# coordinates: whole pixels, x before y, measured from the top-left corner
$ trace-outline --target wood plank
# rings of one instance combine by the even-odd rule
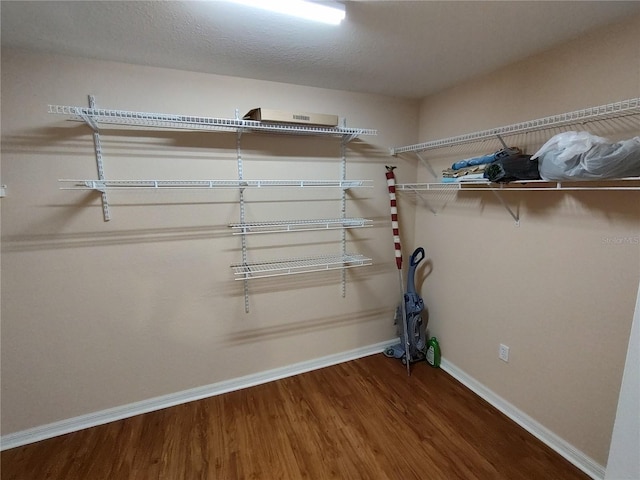
[[[118,421],[2,452],[2,479],[7,480],[42,479],[86,480],[153,479],[163,480],[264,479],[400,479],[427,478],[431,480],[472,479],[508,480],[550,478],[583,480],[590,478],[441,370],[432,368],[425,363],[414,365],[411,378],[399,361],[379,355],[364,358],[246,389]]]

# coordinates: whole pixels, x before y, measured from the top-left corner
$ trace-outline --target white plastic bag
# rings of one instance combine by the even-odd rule
[[[566,180],[594,180],[640,176],[640,136],[620,142],[612,143],[606,139],[587,132],[579,132],[571,131],[556,135],[544,144],[531,158],[538,158],[540,177],[545,180],[557,181]]]

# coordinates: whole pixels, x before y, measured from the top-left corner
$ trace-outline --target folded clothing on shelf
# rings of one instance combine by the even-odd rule
[[[496,160],[503,158],[507,158],[512,156],[516,156],[522,153],[520,149],[516,147],[508,147],[491,154],[481,156],[463,160],[454,163],[451,168],[453,170],[458,170],[470,167],[481,165],[489,164]]]
[[[458,178],[472,174],[482,174],[486,166],[485,163],[481,165],[471,166],[459,169],[448,168],[442,171],[442,178]]]
[[[450,183],[478,181],[485,181],[484,173],[471,173],[466,175],[457,177],[443,177],[440,183]]]

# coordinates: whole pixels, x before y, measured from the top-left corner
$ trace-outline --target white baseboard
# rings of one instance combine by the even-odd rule
[[[0,438],[0,450],[5,450],[122,419],[213,396],[273,381],[378,353],[382,352],[385,348],[398,342],[397,337],[390,340],[344,352],[237,378],[133,403],[76,417],[5,435]]]
[[[440,366],[443,370],[482,398],[523,428],[540,440],[585,473],[595,480],[604,480],[605,468],[558,436],[535,420],[508,402],[448,361],[442,357]]]

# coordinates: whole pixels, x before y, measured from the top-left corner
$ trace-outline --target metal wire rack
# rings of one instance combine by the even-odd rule
[[[346,175],[346,145],[357,137],[365,135],[378,135],[375,129],[347,128],[343,119],[343,126],[331,127],[299,124],[271,123],[240,119],[237,110],[233,119],[107,109],[96,108],[95,98],[89,94],[89,107],[48,105],[48,113],[68,116],[68,120],[84,122],[92,129],[98,173],[98,179],[61,179],[62,190],[91,190],[100,192],[104,220],[109,221],[111,217],[106,190],[117,189],[136,189],[144,191],[171,189],[195,190],[200,189],[235,189],[239,190],[240,222],[231,226],[241,238],[242,263],[234,266],[237,280],[244,280],[245,312],[249,312],[248,279],[329,270],[342,270],[342,296],[345,297],[345,269],[371,264],[371,259],[358,254],[346,254],[345,229],[371,226],[372,221],[363,219],[346,217],[346,191],[352,188],[373,186],[372,180],[347,180]],[[236,133],[236,151],[238,171],[238,180],[109,180],[105,178],[100,134],[102,125],[120,125],[128,127],[190,130],[195,131],[224,131]],[[310,135],[336,137],[341,141],[341,175],[339,180],[248,180],[244,178],[240,139],[245,132],[296,135]],[[246,188],[271,188],[277,187],[341,188],[341,208],[342,218],[322,220],[296,220],[261,222],[246,222],[244,192]],[[268,262],[248,263],[247,234],[256,233],[342,229],[342,255],[301,258]]]
[[[494,183],[487,181],[463,181],[450,183],[399,184],[395,187],[399,190],[419,192],[417,191],[450,191],[454,190],[477,191],[497,190],[502,191],[551,191],[556,190],[573,191],[586,190],[584,191],[597,190],[620,190],[635,191],[640,190],[640,177],[629,177],[627,178],[617,179],[610,181],[552,181],[538,180],[516,181],[505,183]]]
[[[66,190],[94,190],[103,191],[109,189],[147,189],[151,190],[158,189],[221,189],[288,187],[296,187],[300,188],[311,187],[338,188],[347,189],[361,187],[373,187],[373,182],[369,180],[241,180],[97,180],[75,179],[60,179],[59,182],[65,184],[61,189]]]
[[[377,130],[360,128],[334,127],[278,123],[268,123],[252,120],[169,114],[82,107],[76,106],[48,105],[48,113],[68,116],[70,120],[87,122],[95,131],[100,124],[178,129],[217,131],[247,131],[310,135],[350,136],[377,135]]]
[[[265,262],[237,264],[230,267],[234,269],[236,280],[244,280],[323,271],[336,270],[342,270],[362,266],[371,265],[372,260],[364,255],[345,253],[347,254],[328,255],[290,259],[276,260]]]
[[[483,141],[490,138],[496,138],[506,147],[502,137],[511,135],[520,134],[597,121],[614,119],[640,114],[640,98],[632,98],[626,100],[510,125],[412,145],[390,148],[391,155],[409,152],[414,153],[435,179],[437,175],[429,163],[419,153],[423,151]],[[528,181],[518,181],[507,183],[493,183],[481,180],[441,183],[397,184],[396,189],[400,192],[410,192],[419,196],[425,204],[435,213],[422,193],[468,191],[491,191],[515,221],[515,225],[519,225],[519,212],[511,208],[501,194],[506,191],[580,191],[599,190],[622,191],[640,191],[640,177],[627,178],[598,181],[546,181],[542,180]]]
[[[498,136],[504,136],[553,128],[572,124],[616,118],[640,113],[640,98],[633,98],[617,102],[537,119],[501,127],[485,130],[408,146],[392,147],[390,151],[392,155],[408,152],[417,152],[444,147],[479,141],[485,139]]]
[[[296,232],[302,231],[325,230],[330,230],[350,228],[362,228],[372,226],[374,221],[362,218],[338,218],[334,219],[294,220],[271,221],[236,223],[228,225],[235,230],[234,235],[241,235],[267,233]]]
[[[499,201],[515,222],[516,227],[520,225],[520,216],[519,211],[512,208],[502,196],[503,192],[528,191],[592,191],[597,190],[620,191],[640,191],[640,177],[631,177],[607,181],[549,181],[539,180],[517,181],[506,183],[494,183],[487,181],[463,181],[452,183],[397,184],[395,189],[399,192],[411,193],[420,197],[425,205],[435,214],[437,213],[423,194],[434,193],[438,192],[442,194],[449,192],[454,194],[459,191],[490,191]]]

